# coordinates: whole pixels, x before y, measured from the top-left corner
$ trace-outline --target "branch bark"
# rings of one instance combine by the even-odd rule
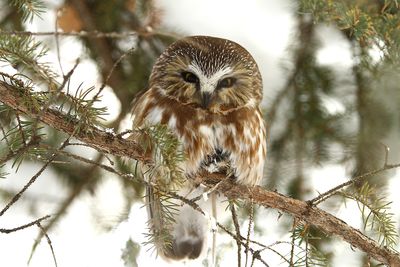
[[[338,236],[351,245],[367,253],[369,256],[386,265],[394,267],[400,267],[400,255],[384,247],[382,247],[375,241],[366,236],[356,229],[348,225],[343,221],[311,204],[285,196],[276,192],[272,192],[258,186],[254,187],[249,187],[233,183],[222,174],[216,174],[200,173],[198,178],[205,184],[211,186],[218,183],[217,190],[229,198],[234,199],[241,199],[255,203],[264,207],[276,209],[289,214],[297,218],[317,227],[329,235]],[[90,127],[90,134],[83,132],[74,133],[76,124],[68,120],[65,114],[50,108],[48,108],[39,119],[46,124],[69,135],[74,135],[75,138],[99,150],[100,152],[107,153],[117,156],[124,156],[149,163],[153,162],[143,154],[143,150],[140,145],[133,141],[119,137],[95,127]],[[28,92],[11,86],[3,82],[0,82],[0,102],[30,117],[36,117],[37,114],[25,104],[24,98],[31,97]]]

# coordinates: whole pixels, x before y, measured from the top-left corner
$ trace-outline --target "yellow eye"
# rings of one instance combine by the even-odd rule
[[[218,88],[228,88],[233,86],[236,81],[236,79],[232,77],[228,77],[223,79],[218,83]]]
[[[190,83],[195,83],[195,84],[199,83],[199,80],[197,76],[191,72],[185,72],[187,71],[183,72],[182,71],[181,75],[184,81]]]

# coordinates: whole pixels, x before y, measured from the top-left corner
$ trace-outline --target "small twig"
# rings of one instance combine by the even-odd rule
[[[91,145],[84,143],[74,143],[70,142],[72,143],[68,143],[68,146],[79,146],[88,147],[93,149],[97,151],[98,149],[95,147]],[[114,161],[107,155],[103,153],[102,155],[108,160],[111,165],[114,165]],[[83,161],[87,159],[82,157],[81,157],[82,158],[79,160]],[[68,152],[63,151],[60,153],[67,154],[68,154]],[[93,162],[89,159],[86,160],[90,161],[87,163],[91,162]],[[47,149],[52,149],[51,147],[47,147]],[[71,156],[74,157],[78,157],[75,155]]]
[[[306,267],[309,267],[309,242],[307,237],[305,240],[305,261]]]
[[[38,202],[47,203],[51,203],[56,204],[60,203],[61,199],[59,197],[51,195],[50,193],[37,192],[37,193],[27,191],[24,195],[24,200],[28,203]],[[14,195],[16,192],[16,190],[3,188],[0,188],[0,195]]]
[[[249,246],[249,251],[252,253],[255,258],[261,262],[266,266],[269,267],[269,265],[264,261],[259,253],[256,253],[259,251],[256,251],[250,247]],[[225,226],[217,222],[217,226],[234,239],[237,240],[237,235],[228,230]],[[244,244],[245,239],[244,237],[240,237],[239,241],[241,242],[241,245],[246,246],[245,242]]]
[[[400,167],[400,164],[384,164],[386,165],[382,168],[368,172],[364,174],[357,176],[350,180],[339,185],[334,187],[331,189],[327,191],[308,201],[306,202],[310,205],[317,205],[333,195],[338,191],[343,188],[358,182],[365,179],[366,178],[373,175],[387,170],[396,168]]]
[[[257,252],[256,250],[254,254],[253,254],[251,263],[250,267],[253,267],[256,259],[256,254],[259,254],[260,252],[258,249]]]
[[[116,174],[120,174],[120,173],[110,166],[97,162],[97,160],[93,160],[85,158],[75,154],[63,150],[56,153],[72,158],[79,161],[99,167],[107,171],[112,172]],[[49,149],[51,148],[47,147],[45,148]]]
[[[40,229],[42,233],[46,238],[48,244],[50,248],[53,258],[55,266],[56,267],[58,266],[55,254],[54,249],[52,245],[51,239],[49,237],[47,233],[40,223],[41,222],[37,222],[36,224]]]
[[[50,231],[48,230],[55,225],[55,224],[61,217],[76,198],[82,191],[91,179],[92,178],[92,174],[96,167],[100,167],[109,171],[110,171],[114,168],[107,168],[107,166],[99,163],[102,157],[102,154],[99,154],[97,161],[88,160],[88,159],[83,160],[84,158],[67,152],[63,150],[58,150],[53,153],[66,155],[73,158],[92,164],[92,168],[87,172],[85,177],[79,182],[71,192],[68,197],[64,200],[58,208],[51,220],[42,228],[46,231]],[[36,248],[43,236],[45,235],[41,232],[36,239],[35,243],[33,245],[30,258],[32,257],[34,252]]]
[[[48,166],[50,163],[54,161],[58,154],[54,153],[52,155],[46,162],[38,172],[34,175],[32,177],[25,185],[6,205],[0,212],[0,217],[16,202],[18,201],[23,194],[36,180],[43,172]],[[69,138],[60,146],[59,150],[61,150],[67,145]]]
[[[291,265],[289,260],[285,258],[285,256],[281,254],[281,253],[271,247],[278,244],[286,243],[287,245],[287,243],[291,244],[290,242],[286,241],[277,241],[275,242],[273,244],[266,246],[262,249],[258,250],[259,254],[260,253],[265,250],[267,249],[273,252],[279,256],[287,263],[288,263],[290,267]]]
[[[115,69],[126,56],[130,54],[134,51],[134,48],[132,48],[122,54],[115,62],[112,67],[109,71],[106,78],[103,82],[100,88],[94,97],[92,101],[95,101],[99,96],[101,92],[102,92],[109,81]]]
[[[298,219],[294,218],[293,219],[293,227],[292,225],[293,230],[292,235],[291,244],[290,259],[289,266],[293,266],[294,257],[295,241],[295,237],[294,233],[296,226],[296,220]]]
[[[254,218],[254,204],[252,199],[251,198],[250,204],[249,221],[248,229],[247,234],[245,249],[246,253],[245,266],[247,267],[248,261],[248,256],[249,248],[250,238],[252,227],[253,222]]]
[[[0,233],[8,234],[11,233],[24,229],[25,229],[41,222],[42,221],[47,219],[51,217],[50,215],[46,215],[29,223],[13,228],[9,229],[0,228]]]
[[[241,265],[241,245],[240,238],[241,236],[240,231],[240,227],[234,204],[232,203],[228,206],[230,206],[231,214],[232,214],[232,218],[234,225],[237,237],[236,241],[237,245],[238,257],[238,267],[242,266]]]

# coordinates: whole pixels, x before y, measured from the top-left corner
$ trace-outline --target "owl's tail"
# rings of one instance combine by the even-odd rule
[[[185,259],[197,259],[201,254],[206,241],[206,227],[207,223],[204,217],[198,212],[191,207],[187,205],[168,198],[153,187],[146,186],[146,204],[148,211],[150,231],[150,242],[155,245],[158,255],[166,259],[178,260]]]

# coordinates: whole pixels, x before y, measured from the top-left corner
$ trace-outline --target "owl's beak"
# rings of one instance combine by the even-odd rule
[[[202,92],[201,97],[201,102],[202,108],[207,109],[209,106],[211,102],[212,94],[208,92]]]

